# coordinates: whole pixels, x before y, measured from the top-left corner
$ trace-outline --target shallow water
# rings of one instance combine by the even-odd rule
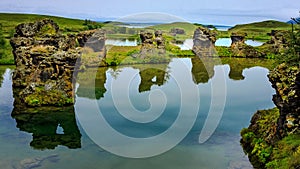
[[[79,74],[77,85],[77,95],[75,107],[62,108],[58,110],[51,109],[39,110],[34,114],[28,115],[10,115],[14,112],[13,105],[12,84],[11,77],[13,68],[0,66],[1,79],[0,98],[0,168],[86,168],[113,169],[154,168],[170,168],[181,169],[186,168],[197,169],[252,168],[239,143],[240,137],[239,132],[243,127],[247,127],[254,112],[259,109],[265,109],[274,107],[272,100],[273,91],[267,77],[268,69],[261,67],[257,67],[254,60],[243,59],[227,61],[225,65],[212,60],[204,60],[185,58],[180,59],[174,59],[168,64],[122,66],[111,68],[90,69],[85,72]],[[187,110],[193,110],[195,100],[199,108],[195,121],[187,134],[179,144],[164,153],[148,158],[128,158],[119,156],[106,151],[107,147],[97,145],[95,139],[107,140],[114,146],[122,148],[128,145],[134,152],[134,148],[140,148],[144,151],[153,151],[155,147],[146,147],[137,144],[131,145],[112,139],[111,133],[107,131],[97,132],[99,128],[103,128],[103,124],[97,123],[90,115],[95,111],[89,104],[94,102],[105,119],[115,131],[134,138],[150,138],[169,130],[174,122],[180,117],[188,121],[192,120],[189,112],[183,112],[184,116],[178,116],[183,102],[187,106]],[[199,136],[209,115],[208,113],[210,108],[217,105],[211,104],[212,92],[213,87],[226,88],[226,97],[224,111],[215,131],[205,143],[199,143]],[[128,97],[135,109],[142,112],[151,109],[151,104],[160,107],[161,97],[166,99],[166,106],[161,115],[153,121],[148,123],[136,123],[125,118],[124,113],[132,109],[122,97]],[[182,93],[191,91],[193,89],[197,89],[200,99],[188,100],[181,100]],[[96,137],[86,128],[91,126],[96,133]],[[223,74],[225,79],[223,84],[220,79]],[[173,141],[166,137],[166,143]],[[118,109],[120,102],[124,107]],[[194,93],[186,95],[192,98]],[[216,94],[217,99],[223,97]],[[90,124],[84,124],[86,119]],[[53,114],[42,114],[46,112]],[[183,88],[188,87],[189,91]]]

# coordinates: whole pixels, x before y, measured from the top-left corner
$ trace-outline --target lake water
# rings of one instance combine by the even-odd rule
[[[0,66],[1,83],[0,92],[0,168],[10,169],[21,168],[30,169],[34,168],[41,169],[51,168],[78,169],[86,168],[95,169],[151,169],[155,168],[164,169],[225,169],[252,168],[240,145],[240,130],[249,125],[251,117],[255,111],[274,107],[272,100],[273,89],[267,78],[268,69],[256,65],[269,65],[268,60],[242,59],[234,59],[226,58],[219,63],[213,59],[201,60],[197,58],[182,58],[173,60],[167,64],[119,66],[119,67],[90,68],[78,75],[75,106],[60,108],[43,108],[26,110],[33,113],[18,115],[13,105],[14,100],[11,77],[14,67]],[[163,153],[147,158],[132,158],[122,157],[118,152],[129,155],[139,149],[138,153],[146,153],[158,150],[157,146],[171,143],[175,137],[179,136],[186,126],[191,126],[178,145]],[[174,128],[174,123],[179,123],[179,118],[184,122],[192,122],[184,125],[176,125],[173,136],[164,138],[165,141],[158,142],[151,146],[146,146],[146,139],[140,144],[133,142],[126,142],[126,138],[122,140],[114,139],[113,131],[129,137],[138,139],[149,138],[165,133]],[[199,142],[199,137],[204,130],[204,135],[211,132],[204,127],[213,128],[217,124],[215,129],[203,142]],[[225,106],[221,114],[218,111],[219,101],[225,98]],[[162,112],[157,118],[152,119],[148,114],[160,112],[161,104],[164,104]],[[136,111],[144,113],[141,118],[134,119],[131,113]],[[101,123],[97,121],[100,116],[106,120]],[[110,125],[113,130],[104,128],[106,123]],[[111,148],[102,144],[109,143]],[[225,89],[226,94],[219,89]],[[116,152],[112,149],[117,147]],[[99,147],[96,143],[100,143]]]
[[[187,39],[181,44],[175,44],[178,46],[183,50],[191,50],[193,46],[193,39]],[[215,42],[215,46],[224,46],[229,47],[231,44],[231,38],[220,38]],[[260,46],[264,43],[262,42],[251,40],[246,40],[245,43],[248,45],[253,46],[255,47]]]
[[[225,46],[229,47],[231,44],[231,38],[221,38],[217,39],[217,40],[215,44],[217,46]],[[263,42],[252,40],[247,40],[244,42],[248,45],[253,46],[255,47],[260,46],[264,43]]]
[[[105,45],[122,46],[137,46],[138,44],[137,40],[121,39],[107,39],[105,43],[107,44]],[[191,50],[193,46],[193,39],[187,39],[182,43],[175,44],[181,48],[181,50]],[[229,47],[231,44],[231,39],[229,38],[220,38],[215,42],[215,46],[225,46]],[[253,46],[255,47],[260,46],[264,43],[262,42],[251,40],[246,40],[245,43],[248,45]]]
[[[121,39],[107,39],[105,42],[106,45],[121,46],[137,46],[137,40]]]

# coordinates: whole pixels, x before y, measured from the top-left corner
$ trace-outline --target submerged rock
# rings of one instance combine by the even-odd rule
[[[30,169],[37,168],[41,166],[42,166],[42,162],[47,161],[51,162],[55,162],[59,160],[59,158],[57,154],[53,154],[55,155],[51,155],[46,157],[27,158],[22,160],[18,163],[13,165],[13,168],[18,169]]]

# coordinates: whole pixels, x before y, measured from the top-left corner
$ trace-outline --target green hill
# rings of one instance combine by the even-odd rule
[[[150,29],[161,30],[166,34],[169,34],[172,29],[177,28],[184,29],[185,33],[184,35],[176,35],[175,39],[180,40],[184,40],[188,38],[192,38],[193,34],[195,30],[198,26],[195,25],[187,22],[175,22],[173,23],[161,24],[148,27],[146,28]]]
[[[159,30],[158,29],[166,32],[170,32],[172,30],[170,29],[176,28],[180,28],[185,30],[186,34],[191,35],[195,32],[193,31],[198,27],[193,24],[186,22],[172,22],[174,23],[161,24],[148,27],[149,28],[155,29]]]
[[[85,30],[89,29],[88,24],[85,20],[74,19],[59,17],[43,15],[29,14],[18,14],[4,13],[0,13],[0,24],[2,24],[4,36],[7,38],[11,37],[13,35],[14,29],[18,24],[28,22],[32,22],[43,19],[47,18],[51,19],[57,23],[63,33],[76,32]],[[102,24],[100,23],[96,23],[94,22],[90,24]]]
[[[291,30],[291,24],[289,24],[282,22],[271,20],[268,21],[258,22],[246,24],[237,25],[233,27],[228,30],[229,33],[236,32],[243,32],[248,34],[248,36],[247,38],[251,39],[260,40],[264,41],[269,40],[270,37],[266,34],[271,32],[271,30]]]

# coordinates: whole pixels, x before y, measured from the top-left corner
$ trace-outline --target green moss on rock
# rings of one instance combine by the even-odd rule
[[[50,91],[42,90],[37,90],[37,91],[25,97],[25,102],[27,105],[32,107],[41,106],[48,105],[46,106],[53,105],[58,106],[69,105],[74,103],[74,99],[72,97],[68,96],[63,92],[58,90],[48,90]]]

